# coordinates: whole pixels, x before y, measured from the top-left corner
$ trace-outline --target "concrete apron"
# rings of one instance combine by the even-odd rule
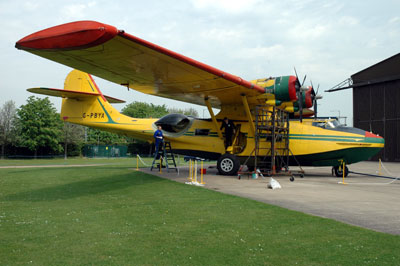
[[[217,175],[217,170],[214,165],[211,169],[207,167],[207,174],[203,177],[206,183],[204,187],[224,193],[235,195],[322,217],[328,218],[381,232],[400,235],[400,180],[371,177],[350,173],[345,180],[346,184],[341,184],[342,178],[332,177],[331,172],[331,167],[303,167],[306,173],[304,178],[297,177],[293,183],[289,181],[289,176],[274,176],[283,188],[274,190],[266,188],[270,178],[263,178],[254,179],[250,176],[242,175],[240,180],[234,176],[225,176]],[[188,166],[180,166],[179,174],[172,170],[168,173],[163,167],[161,175],[155,168],[152,172],[147,168],[142,171],[178,182],[188,182],[189,172]],[[349,166],[350,171],[372,174],[378,174],[378,162],[361,162]],[[381,170],[382,175],[390,175],[384,170],[387,169],[395,177],[400,176],[400,164],[394,163],[384,163],[385,169]],[[200,180],[200,173],[198,169],[198,180]],[[292,171],[299,170],[293,167]]]

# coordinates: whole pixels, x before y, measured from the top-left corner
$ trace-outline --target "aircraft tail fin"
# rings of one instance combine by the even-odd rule
[[[62,99],[61,118],[65,121],[85,125],[89,125],[95,123],[113,123],[114,121],[113,117],[120,113],[109,103],[123,103],[124,101],[111,97],[103,95],[91,76],[91,75],[77,70],[73,70],[68,75],[64,84],[64,89],[42,88],[34,88],[28,89],[29,92],[64,98]]]

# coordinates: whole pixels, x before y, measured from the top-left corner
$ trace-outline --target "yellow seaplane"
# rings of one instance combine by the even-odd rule
[[[304,166],[332,166],[337,176],[347,175],[349,168],[341,166],[369,159],[384,147],[384,138],[360,129],[342,126],[334,119],[302,118],[316,115],[316,110],[309,109],[316,103],[318,96],[313,87],[304,87],[296,76],[272,77],[248,81],[144,40],[109,25],[93,21],[79,21],[48,28],[24,37],[15,44],[17,48],[77,69],[72,71],[65,80],[64,89],[38,88],[27,89],[32,92],[52,96],[62,97],[61,120],[116,133],[151,142],[158,125],[161,125],[165,139],[170,142],[174,153],[216,160],[219,173],[225,175],[235,175],[245,165],[251,170],[261,167],[268,168],[272,173],[284,166],[298,164]],[[144,93],[199,105],[207,106],[211,119],[201,119],[180,114],[170,114],[158,119],[139,119],[126,116],[117,111],[111,104],[124,101],[103,95],[90,74]],[[234,123],[236,130],[230,145],[226,147],[220,125],[226,116]],[[218,114],[214,114],[213,108],[221,109]]]

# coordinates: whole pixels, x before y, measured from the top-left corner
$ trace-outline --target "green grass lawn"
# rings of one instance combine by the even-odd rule
[[[73,165],[96,164],[111,164],[126,165],[128,164],[136,166],[136,158],[95,158],[97,159],[85,158],[73,157],[66,159],[62,158],[46,159],[8,159],[0,160],[0,166],[19,166],[32,165],[39,166],[44,165],[42,166],[49,165]],[[146,164],[149,163],[151,164],[151,158],[142,158]],[[143,165],[139,160],[139,167]]]
[[[142,157],[138,160],[136,156],[132,157],[124,158],[87,158],[73,157],[66,159],[62,158],[46,159],[0,159],[0,167],[5,166],[25,166],[29,165],[36,166],[59,165],[79,165],[96,164],[119,165],[131,166],[136,167],[138,164],[138,167],[146,167],[152,165],[153,158],[149,157]],[[188,162],[185,162],[183,156],[177,156],[175,159],[177,164],[182,165],[188,165]],[[216,164],[216,161],[205,161],[204,164]]]
[[[400,265],[400,237],[351,226],[331,220],[315,217],[246,199],[220,193],[202,188],[189,186],[132,170],[131,160],[123,161],[113,164],[93,167],[0,169],[0,265],[233,265]]]

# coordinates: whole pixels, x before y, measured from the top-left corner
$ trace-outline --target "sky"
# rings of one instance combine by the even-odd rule
[[[329,93],[324,92],[357,72],[398,53],[400,46],[400,1],[396,0],[373,1],[311,0],[181,0],[160,1],[148,0],[111,1],[95,0],[84,1],[64,0],[34,0],[30,1],[16,0],[12,1],[0,0],[0,94],[0,107],[8,100],[13,100],[17,107],[26,103],[26,99],[31,95],[26,89],[33,87],[63,88],[64,81],[71,68],[45,59],[15,48],[15,43],[20,39],[34,32],[64,23],[81,20],[93,20],[112,25],[126,32],[222,70],[248,80],[273,76],[294,75],[294,66],[300,79],[307,75],[305,85],[320,85],[319,93],[324,97],[318,103],[319,116],[347,116],[347,124],[352,126],[352,90]],[[140,93],[95,77],[96,82],[104,94],[125,100],[128,104],[134,100],[183,108],[195,107],[201,116],[208,116],[205,107],[186,104]],[[60,111],[61,99],[52,98],[55,107]],[[124,104],[114,106],[120,110]]]

